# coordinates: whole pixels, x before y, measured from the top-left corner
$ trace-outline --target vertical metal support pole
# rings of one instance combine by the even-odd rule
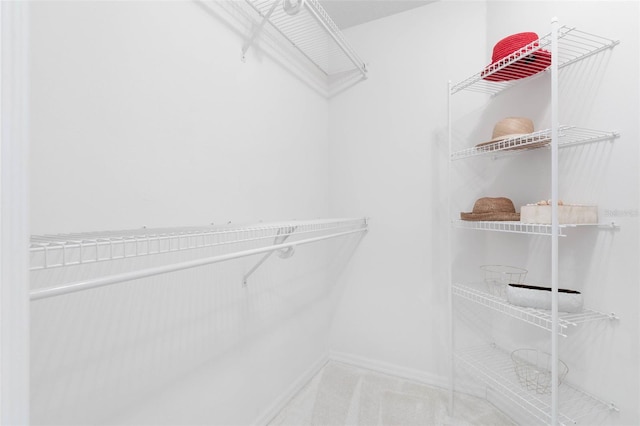
[[[638,10],[637,15],[637,21],[635,22],[640,22],[640,5],[638,5],[637,10]],[[637,187],[638,194],[637,194],[639,198],[637,199],[640,199],[640,176],[638,176],[639,181],[638,182],[638,189]],[[638,155],[637,164],[640,164],[640,151],[639,149]],[[638,87],[638,94],[637,92],[638,98],[636,99],[640,99],[640,87]],[[638,382],[636,383],[640,383],[640,370],[639,368],[638,375]],[[640,230],[639,228],[637,238],[638,236],[638,241],[640,241]],[[639,293],[638,300],[638,305],[635,306],[640,306],[640,295]],[[640,45],[640,33],[638,36],[638,42]],[[638,319],[638,325],[640,328],[640,316]]]
[[[28,224],[28,111],[27,107],[28,91],[28,2],[20,1],[0,2],[0,43],[1,47],[0,62],[0,425],[29,425],[29,306],[28,243],[29,239]]]
[[[552,56],[551,71],[551,135],[552,139],[551,148],[551,171],[552,175],[551,184],[552,239],[551,256],[552,313],[551,352],[552,400],[551,425],[557,425],[559,404],[558,397],[558,359],[559,355],[558,342],[558,327],[559,323],[558,316],[559,245],[558,192],[558,178],[558,130],[559,124],[558,115],[558,19],[554,17],[551,23],[551,52]]]
[[[452,214],[451,210],[452,172],[451,156],[452,152],[452,133],[451,129],[452,125],[451,108],[451,81],[449,81],[447,91],[448,98],[447,103],[448,136],[447,181],[447,219],[447,236],[446,240],[448,245],[447,249],[448,257],[447,279],[448,293],[449,325],[449,366],[449,415],[453,417],[454,403],[454,338],[453,334],[454,330],[454,320],[453,303],[452,286],[453,266],[452,262],[453,258],[452,226],[451,222]]]

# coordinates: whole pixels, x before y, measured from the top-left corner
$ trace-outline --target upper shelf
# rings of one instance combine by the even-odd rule
[[[212,247],[227,247],[224,252],[235,252],[243,249],[237,245],[251,243],[252,248],[257,245],[272,245],[275,238],[283,236],[283,232],[292,237],[287,241],[294,243],[301,243],[330,235],[334,236],[367,229],[366,219],[324,219],[322,220],[278,222],[266,224],[191,227],[114,231],[32,236],[30,247],[30,270],[37,270],[128,258]]]
[[[525,59],[540,49],[548,50],[551,46],[551,34],[549,33],[515,52],[491,67],[483,70],[451,86],[450,93],[454,94],[464,90],[485,93],[494,95],[509,87],[514,85],[523,80],[495,81],[488,81],[486,78],[502,70],[508,66],[512,69],[520,69],[525,71],[527,64]],[[619,41],[609,39],[568,27],[563,25],[558,31],[558,69],[562,68],[611,47],[615,46]]]
[[[72,281],[64,274],[48,274],[45,287],[38,287],[30,292],[30,299],[34,301],[145,278],[261,254],[262,258],[243,278],[243,283],[267,258],[270,254],[278,251],[284,259],[290,257],[296,247],[321,241],[350,235],[361,234],[367,231],[367,219],[345,219],[300,221],[242,226],[183,228],[60,235],[32,237],[31,250],[31,271],[42,271],[50,268],[89,264],[104,261],[117,261],[110,265],[119,265],[120,268],[93,268],[99,275]],[[149,266],[147,261],[133,262],[131,258],[151,255],[147,260],[155,259],[161,261],[159,265]],[[177,251],[181,254],[168,257],[167,253]],[[109,269],[119,269],[118,273]]]
[[[491,155],[495,155],[501,153],[513,153],[547,146],[551,140],[551,129],[546,129],[523,136],[518,136],[505,139],[489,144],[468,148],[451,153],[451,160],[457,160],[474,156]],[[619,133],[610,131],[604,131],[563,125],[559,127],[558,134],[558,147],[565,147],[580,144],[608,140],[612,140],[619,137]]]
[[[255,31],[254,36],[243,48],[243,52],[247,50],[259,30],[267,23],[286,39],[296,49],[326,76],[330,76],[350,71],[356,71],[360,73],[362,78],[366,78],[367,69],[365,64],[346,40],[334,22],[317,0],[305,0],[302,7],[294,14],[289,14],[285,9],[283,0],[245,0],[260,16],[262,21]]]

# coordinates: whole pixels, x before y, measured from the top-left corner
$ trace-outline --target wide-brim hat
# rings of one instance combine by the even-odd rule
[[[481,75],[483,79],[496,82],[514,80],[531,76],[544,70],[551,65],[551,52],[543,49],[534,50],[539,47],[539,38],[537,34],[533,32],[523,32],[510,35],[497,42],[493,49],[492,58],[492,63],[485,67]]]
[[[507,117],[497,122],[494,126],[491,140],[477,144],[476,147],[481,148],[491,144],[509,139],[518,139],[511,144],[505,143],[504,146],[499,146],[496,148],[502,148],[507,150],[528,149],[543,146],[551,142],[551,138],[534,133],[534,125],[531,119],[524,117]]]
[[[503,197],[484,197],[477,200],[474,204],[472,212],[460,212],[461,220],[474,221],[520,221],[520,213],[516,212],[514,204],[509,198]]]

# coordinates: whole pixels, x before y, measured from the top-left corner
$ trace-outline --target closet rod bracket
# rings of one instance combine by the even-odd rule
[[[263,29],[266,24],[269,20],[279,2],[275,1],[269,10],[265,16],[264,14],[262,21],[256,26],[254,26],[252,33],[246,42],[242,45],[242,54],[241,58],[242,62],[246,62],[246,58],[245,56],[247,51],[253,44],[255,40]]]
[[[249,277],[276,251],[280,251],[280,258],[286,259],[292,256],[296,247],[292,245],[285,248],[275,248],[264,255],[243,277],[242,283],[243,287],[247,287],[247,282]],[[273,241],[274,246],[279,246],[285,242],[292,234],[296,230],[297,226],[289,226],[278,229],[277,234]]]

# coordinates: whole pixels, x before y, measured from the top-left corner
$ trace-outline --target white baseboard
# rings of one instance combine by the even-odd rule
[[[276,398],[269,408],[262,413],[252,424],[256,426],[262,426],[266,425],[274,419],[293,397],[301,391],[304,387],[326,364],[329,360],[329,353],[324,353],[317,361],[313,363],[311,367],[301,375],[280,395]]]
[[[422,371],[399,366],[389,363],[379,361],[356,355],[338,352],[332,352],[328,355],[330,360],[339,362],[385,374],[394,376],[427,385],[446,389],[450,386],[448,377],[444,377]]]

